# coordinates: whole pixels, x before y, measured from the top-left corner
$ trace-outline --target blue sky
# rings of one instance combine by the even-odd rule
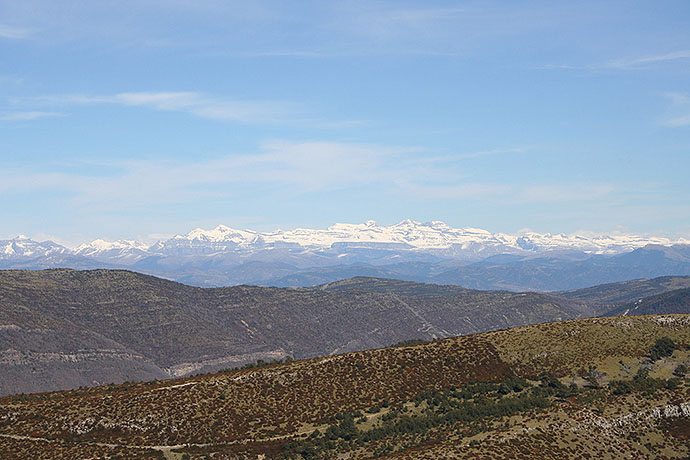
[[[219,224],[261,230],[327,226],[335,222],[362,222],[371,218],[388,225],[408,217],[512,233],[526,228],[546,232],[627,232],[690,237],[690,3],[686,1],[501,1],[255,1],[249,2],[173,0],[67,1],[0,0],[0,238],[22,234],[72,243],[99,237],[151,239]]]

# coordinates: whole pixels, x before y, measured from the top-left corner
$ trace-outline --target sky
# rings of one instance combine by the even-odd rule
[[[690,1],[676,1],[267,1],[165,0],[72,1],[0,0],[0,237],[28,236],[73,244],[97,238],[151,241],[198,227],[211,228],[219,224],[262,231],[300,227],[323,228],[337,222],[357,223],[372,219],[385,226],[410,217],[419,221],[441,220],[455,227],[479,227],[493,232],[628,233],[690,238]]]

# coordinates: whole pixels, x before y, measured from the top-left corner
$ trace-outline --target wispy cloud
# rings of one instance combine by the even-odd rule
[[[329,120],[320,118],[309,113],[306,107],[298,103],[281,100],[243,100],[211,95],[199,92],[179,91],[144,91],[140,92],[125,92],[109,95],[96,95],[78,94],[45,96],[25,98],[10,98],[12,105],[26,105],[34,107],[58,107],[88,105],[116,105],[126,107],[138,107],[156,111],[178,112],[205,119],[250,124],[273,124],[306,125],[312,128],[327,129],[339,129],[360,126],[370,122],[366,120]]]
[[[16,27],[4,24],[0,24],[0,38],[9,39],[24,39],[28,38],[36,32],[35,29]]]
[[[690,97],[688,94],[679,92],[668,92],[663,95],[670,100],[672,104],[680,106],[690,105]]]
[[[57,117],[62,117],[66,114],[58,112],[34,111],[22,111],[20,112],[14,112],[5,114],[0,116],[0,120],[5,121],[29,121],[36,120],[44,118]]]
[[[673,92],[665,93],[665,97],[671,102],[671,106],[670,110],[673,114],[668,116],[663,122],[663,125],[674,128],[690,126],[690,97],[687,93]]]
[[[99,209],[122,209],[163,204],[195,203],[199,200],[238,198],[251,192],[283,199],[287,196],[295,198],[309,194],[374,187],[381,193],[389,193],[415,200],[451,200],[464,199],[519,203],[553,203],[601,199],[615,192],[612,186],[604,184],[529,186],[491,182],[485,183],[473,181],[465,176],[460,165],[449,166],[447,157],[432,157],[422,165],[418,159],[423,149],[372,144],[306,141],[270,141],[262,144],[256,153],[225,156],[204,161],[185,162],[135,161],[107,165],[111,172],[97,176],[74,172],[80,168],[70,167],[69,172],[0,171],[0,191],[11,192],[50,190],[70,193],[75,206]],[[523,149],[496,149],[476,153],[482,155],[519,151]]]
[[[182,112],[198,117],[216,120],[251,123],[276,123],[285,122],[299,117],[300,112],[295,105],[282,101],[242,100],[236,100],[213,96],[197,92],[125,92],[112,95],[73,95],[40,97],[30,99],[35,103],[39,103],[59,105],[77,105],[110,104],[133,107],[141,107],[161,111],[169,111]]]
[[[612,60],[598,63],[577,65],[578,64],[546,64],[538,67],[544,69],[583,70],[634,70],[647,68],[654,64],[657,64],[690,59],[690,50],[682,50],[673,52],[655,55],[650,55],[633,58]]]
[[[499,155],[504,155],[519,154],[527,152],[531,149],[527,147],[512,147],[510,148],[500,148],[485,150],[463,153],[459,153],[443,155],[427,156],[418,156],[408,162],[408,165],[417,167],[430,164],[442,165],[440,164],[448,165],[461,163],[465,160],[477,158],[494,156]],[[426,149],[417,148],[417,151],[422,151]]]
[[[690,115],[685,115],[687,116],[683,116],[669,119],[665,121],[665,125],[669,127],[674,127],[672,128],[690,126]]]
[[[61,171],[41,172],[5,169],[0,172],[0,190],[8,192],[55,190],[71,193],[74,201],[80,205],[127,207],[162,203],[189,202],[205,197],[231,196],[256,187],[295,194],[299,194],[350,187],[382,181],[389,184],[395,174],[395,159],[410,153],[410,149],[369,144],[353,144],[333,142],[303,142],[271,141],[263,144],[258,153],[231,155],[205,161],[184,162],[166,161],[131,161],[107,165],[109,173],[96,176],[77,172],[80,168],[72,166],[68,172]]]
[[[633,69],[643,67],[650,64],[681,60],[690,59],[690,50],[683,50],[674,52],[656,55],[647,56],[636,58],[611,61],[601,67],[623,69]]]

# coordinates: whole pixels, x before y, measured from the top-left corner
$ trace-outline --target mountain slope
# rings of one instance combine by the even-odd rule
[[[670,372],[690,357],[690,315],[586,319],[518,328],[401,347],[365,351],[262,368],[221,373],[171,381],[112,386],[41,395],[0,398],[0,455],[6,457],[73,458],[88,447],[92,458],[120,454],[128,458],[180,458],[184,452],[190,458],[343,458],[546,458],[654,458],[683,459],[690,453],[687,437],[690,419],[689,378],[672,379]],[[674,349],[652,362],[647,356],[659,343],[670,339]]]
[[[5,296],[0,296],[0,356],[0,394],[43,391],[56,388],[72,388],[102,384],[114,381],[133,380],[148,380],[165,377],[169,375],[141,354],[97,333],[64,320],[30,310],[22,305],[8,304]]]
[[[0,350],[17,350],[24,352],[35,346],[24,339],[31,329],[32,315],[49,318],[55,322],[57,349],[61,347],[60,324],[69,324],[111,341],[123,349],[130,350],[170,376],[179,376],[237,366],[260,359],[269,360],[291,356],[300,358],[380,347],[411,339],[433,339],[534,323],[595,315],[596,311],[583,302],[535,293],[486,292],[449,288],[442,295],[434,294],[438,287],[419,285],[406,291],[368,292],[364,290],[285,289],[242,286],[226,288],[202,289],[128,271],[98,270],[90,271],[49,270],[45,271],[0,271],[0,312],[22,309],[25,313],[20,324],[8,316],[0,326],[6,330],[21,327],[17,333],[0,335]],[[40,388],[18,386],[4,390],[14,392],[68,388],[70,380],[57,377]],[[29,380],[37,362],[30,360],[6,364]],[[102,349],[102,345],[95,343],[84,347],[90,350]],[[88,378],[102,382],[113,375]],[[429,295],[422,296],[410,293],[425,290]],[[132,380],[123,371],[123,378],[112,381]],[[48,352],[38,346],[37,352]]]
[[[650,279],[639,279],[614,283],[610,283],[576,290],[557,292],[555,294],[561,297],[573,298],[593,303],[610,304],[618,304],[627,303],[651,296],[683,288],[690,288],[690,276],[666,276]]]
[[[647,315],[662,314],[685,313],[690,313],[690,287],[683,289],[679,289],[648,297],[623,305],[608,312],[607,316]]]

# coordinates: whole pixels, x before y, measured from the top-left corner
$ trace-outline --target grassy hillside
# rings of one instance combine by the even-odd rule
[[[112,270],[77,271],[71,270],[47,270],[43,271],[0,271],[0,351],[0,372],[14,376],[0,382],[0,393],[34,392],[106,383],[186,375],[234,367],[262,359],[304,358],[386,346],[410,339],[427,340],[543,322],[594,315],[585,302],[535,293],[486,292],[418,284],[392,290],[283,289],[243,286],[212,289],[202,289],[132,272]],[[49,321],[45,327],[35,328],[38,321]],[[381,285],[395,282],[376,281]]]
[[[0,398],[0,458],[74,458],[79,456],[121,458],[407,458],[663,458],[686,458],[690,453],[690,380],[682,365],[690,365],[690,315],[585,319],[517,328],[400,347],[371,350],[264,367],[166,381],[118,385],[54,393]]]

